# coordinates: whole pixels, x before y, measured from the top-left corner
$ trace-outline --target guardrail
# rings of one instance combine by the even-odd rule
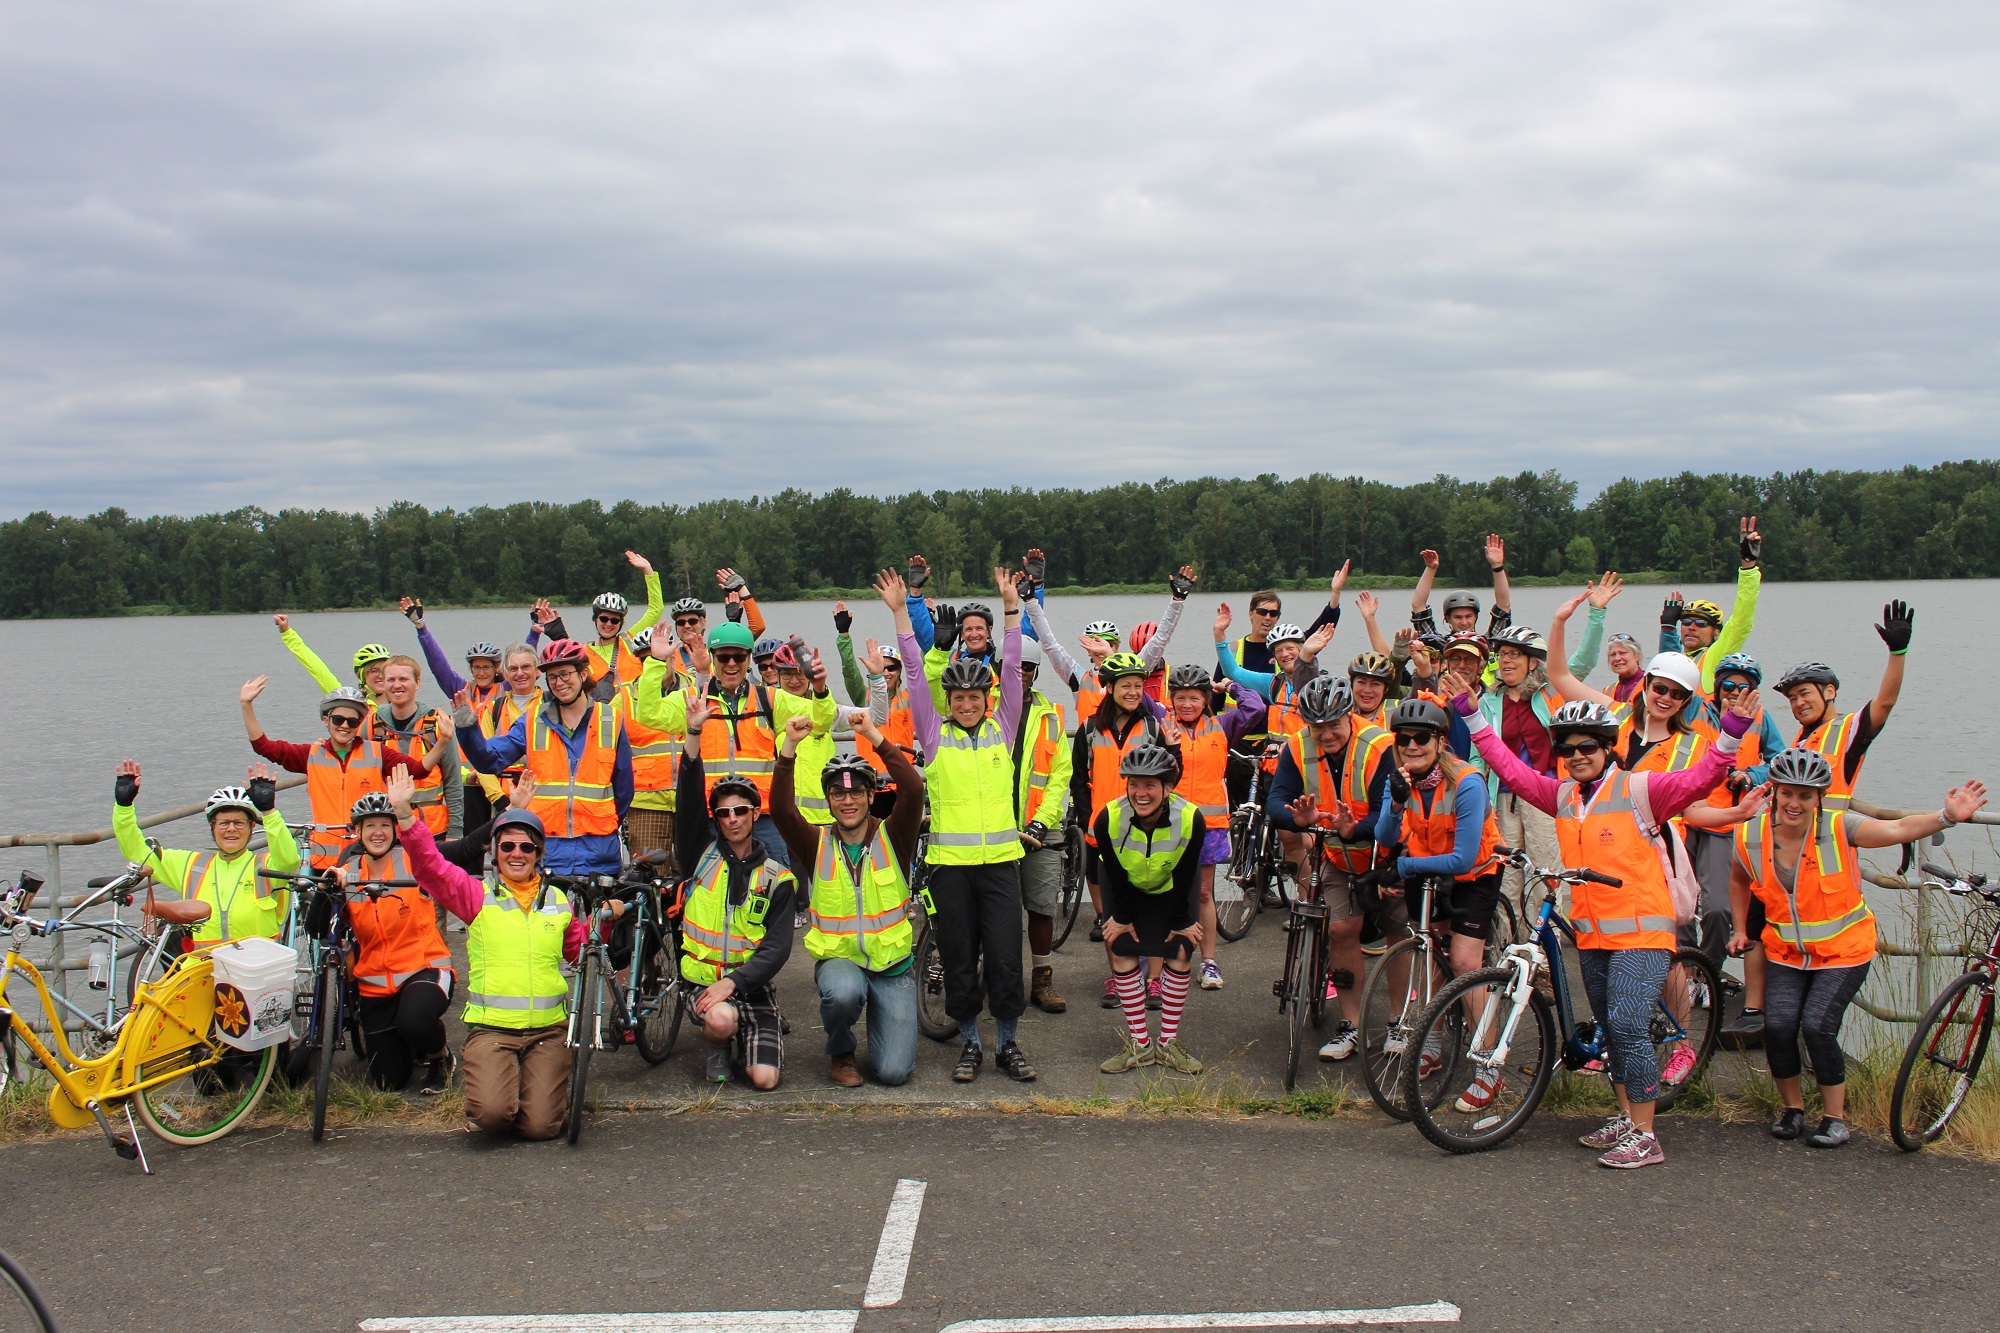
[[[84,895],[63,895],[60,852],[65,847],[91,846],[116,839],[113,828],[108,827],[80,832],[52,834],[0,834],[0,849],[38,847],[47,849],[47,898],[39,900],[37,906],[59,913],[80,903]],[[88,967],[88,958],[66,958],[65,937],[59,933],[50,940],[47,964],[38,964],[53,990],[68,998],[67,975]],[[137,821],[142,831],[203,814],[207,806],[204,800],[158,812]],[[287,775],[274,784],[280,792],[301,786],[307,781],[303,775]],[[45,1015],[42,1021],[30,1020],[30,1025],[43,1032],[50,1030]],[[81,1030],[81,1025],[72,1018],[64,1022],[69,1031]]]
[[[1916,1004],[1914,1011],[1899,1010],[1857,995],[1854,1005],[1881,1021],[1910,1025],[1919,1021],[1932,1000],[1932,959],[1966,957],[1967,951],[1963,946],[1942,946],[1931,940],[1932,892],[1923,888],[1921,875],[1910,872],[1921,863],[1920,843],[1905,843],[1899,872],[1890,874],[1864,869],[1863,878],[1878,888],[1915,894],[1915,945],[1889,940],[1878,922],[1878,952],[1886,956],[1909,958],[1914,961]],[[1855,798],[1850,804],[1856,812],[1871,818],[1890,820],[1932,812],[1885,807]],[[2000,813],[1981,810],[1962,823],[2000,827]],[[1942,832],[1926,840],[1932,846],[1944,845]]]

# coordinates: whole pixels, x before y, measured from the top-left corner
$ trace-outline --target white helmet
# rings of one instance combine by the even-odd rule
[[[1659,677],[1680,686],[1692,695],[1701,692],[1701,669],[1694,661],[1683,653],[1673,652],[1660,652],[1648,663],[1645,671],[1646,675]]]
[[[1037,643],[1032,639],[1023,636],[1021,643],[1020,664],[1024,667],[1032,666],[1037,667],[1041,666],[1044,660],[1043,654]]]
[[[592,603],[594,613],[598,612],[615,614],[622,617],[628,613],[628,602],[622,595],[608,592],[598,596]]]
[[[1266,640],[1266,645],[1273,648],[1284,642],[1303,643],[1306,637],[1304,632],[1297,624],[1285,623],[1277,626],[1270,631]]]
[[[206,804],[204,815],[212,823],[217,814],[226,809],[237,809],[246,813],[253,825],[261,822],[262,814],[252,801],[246,786],[232,785],[215,790]]]

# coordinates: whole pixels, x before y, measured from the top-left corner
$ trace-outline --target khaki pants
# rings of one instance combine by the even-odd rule
[[[1547,868],[1561,867],[1563,863],[1561,847],[1556,835],[1554,818],[1503,788],[1499,793],[1495,810],[1496,823],[1501,842],[1509,847],[1526,850],[1533,864]],[[1511,868],[1505,872],[1501,890],[1516,909],[1516,914],[1525,930],[1540,905],[1540,884],[1532,886],[1532,902],[1524,902],[1523,874]],[[1566,915],[1569,909],[1568,886],[1563,886],[1558,892],[1557,911]]]
[[[625,832],[628,845],[635,859],[655,850],[664,849],[669,855],[658,871],[664,878],[674,875],[675,823],[675,812],[635,807],[628,810],[625,819]]]
[[[563,1131],[566,1119],[572,1056],[565,1042],[566,1024],[522,1030],[475,1027],[469,1029],[461,1054],[464,1077],[466,1116],[489,1133],[514,1133],[526,1140],[552,1139]]]

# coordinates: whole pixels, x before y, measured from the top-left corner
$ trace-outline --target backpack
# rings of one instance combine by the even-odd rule
[[[1651,808],[1649,790],[1650,773],[1636,773],[1629,779],[1629,789],[1636,821],[1656,851],[1671,894],[1676,922],[1683,925],[1692,922],[1697,914],[1702,888],[1679,832],[1669,823],[1656,822]]]

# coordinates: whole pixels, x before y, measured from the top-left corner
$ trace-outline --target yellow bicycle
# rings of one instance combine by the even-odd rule
[[[27,884],[0,893],[0,929],[11,931],[13,940],[0,967],[0,1040],[9,1048],[0,1054],[0,1085],[13,1076],[16,1041],[24,1045],[54,1080],[48,1107],[57,1125],[77,1129],[95,1120],[120,1158],[145,1162],[136,1138],[116,1134],[106,1113],[124,1113],[129,1128],[133,1109],[154,1135],[180,1148],[212,1142],[244,1124],[268,1087],[277,1058],[276,1046],[248,1052],[236,1050],[217,1035],[217,999],[209,942],[184,953],[157,981],[142,981],[107,1053],[83,1060],[74,1053],[60,1023],[53,1024],[54,1052],[6,1002],[7,986],[17,973],[33,983],[45,1013],[58,1013],[41,972],[17,950],[27,939],[47,933],[50,923],[37,923],[26,915],[39,884]],[[149,894],[145,911],[165,924],[191,927],[208,919],[209,904],[191,900],[154,902]]]

